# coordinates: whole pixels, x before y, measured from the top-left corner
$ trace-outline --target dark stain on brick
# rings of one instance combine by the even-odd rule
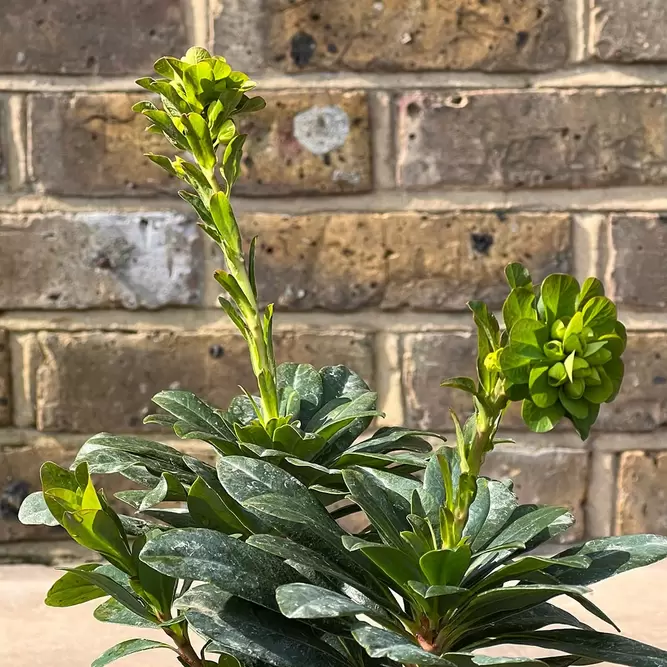
[[[524,31],[519,31],[516,35],[516,46],[519,50],[526,46],[528,42],[530,36],[528,32]]]
[[[316,43],[313,37],[309,34],[301,31],[297,33],[292,37],[290,54],[293,61],[298,67],[303,67],[307,66],[315,52],[316,48]]]
[[[506,222],[508,213],[506,212],[508,211],[496,209],[493,212],[500,223],[501,222]]]
[[[470,237],[473,250],[479,254],[488,255],[490,249],[494,242],[494,237],[488,233],[471,233]]]
[[[17,518],[21,504],[30,493],[30,488],[27,482],[22,480],[18,480],[7,485],[0,495],[0,518]]]
[[[212,358],[217,359],[222,358],[225,353],[223,346],[219,344],[215,344],[210,346],[209,350],[209,354]]]
[[[663,376],[654,376],[653,379],[653,384],[658,385],[662,385],[667,384],[667,378]]]

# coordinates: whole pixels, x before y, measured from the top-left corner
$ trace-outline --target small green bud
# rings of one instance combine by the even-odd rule
[[[568,378],[566,370],[564,364],[561,362],[557,362],[549,369],[548,374],[548,381],[550,385],[555,387],[561,385],[566,382]]]
[[[558,320],[554,322],[551,328],[551,338],[561,341],[563,340],[567,326],[563,320]]]
[[[548,341],[544,346],[543,351],[547,359],[551,361],[561,361],[565,356],[562,343],[556,340]]]
[[[501,368],[499,358],[502,350],[500,349],[490,353],[485,357],[484,364],[485,368],[490,372],[494,372],[498,373],[501,372]]]
[[[584,327],[581,333],[581,340],[588,343],[594,340],[595,340],[595,334],[591,328],[589,327]]]
[[[585,380],[587,386],[599,386],[602,384],[602,380],[596,367],[592,367],[589,369],[589,373]]]
[[[576,352],[582,355],[583,351],[583,348],[580,340],[578,334],[571,334],[564,340],[564,349],[566,353]]]
[[[583,378],[587,377],[590,372],[590,367],[588,363],[585,359],[579,357],[575,357],[573,363],[573,378]]]
[[[605,348],[602,348],[586,358],[590,365],[603,365],[612,359],[612,353]]]
[[[564,385],[564,390],[566,395],[570,398],[574,399],[578,399],[582,397],[584,393],[586,385],[584,379],[576,379],[572,382],[569,382]]]

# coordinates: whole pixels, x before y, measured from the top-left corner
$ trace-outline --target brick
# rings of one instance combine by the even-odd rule
[[[0,543],[28,540],[33,541],[39,540],[70,539],[59,527],[25,526],[18,521],[17,514],[22,499],[30,493],[41,489],[40,474],[41,465],[46,461],[51,461],[65,468],[69,467],[84,439],[80,437],[80,443],[72,440],[63,444],[50,437],[39,437],[33,445],[9,447],[0,450]],[[94,476],[94,481],[97,488],[103,488],[112,505],[118,513],[133,514],[132,510],[125,504],[113,497],[117,491],[140,488],[137,484],[119,475]],[[181,440],[168,443],[192,455],[211,462],[211,448],[198,446]]]
[[[258,114],[247,117],[239,122],[239,131],[248,134],[241,178],[235,187],[235,193],[249,195],[329,194],[341,192],[362,192],[370,189],[372,176],[370,131],[367,98],[363,92],[314,91],[303,93],[279,93],[266,95],[267,108]]]
[[[60,0],[48,3],[43,0],[6,0],[3,4],[3,39],[0,45],[0,73],[76,74],[115,75],[123,74],[150,73],[155,60],[166,53],[180,56],[188,46],[186,5],[178,0],[144,0],[137,2],[126,0],[99,0],[93,4],[86,0]]]
[[[462,422],[472,412],[472,404],[470,395],[458,390],[439,387],[441,383],[446,377],[465,376],[476,378],[475,362],[477,347],[476,335],[469,331],[458,332],[433,332],[406,334],[403,339],[402,381],[405,400],[405,414],[406,426],[437,431],[453,431],[453,426],[449,412],[450,408],[454,410]],[[523,426],[520,416],[516,410],[507,414],[504,424],[507,428]]]
[[[637,61],[664,61],[667,57],[667,8],[662,0],[592,0],[590,9],[592,54],[602,61],[630,62]]]
[[[11,408],[10,359],[9,336],[7,331],[0,329],[0,426],[10,425],[11,420]]]
[[[603,405],[596,428],[600,430],[617,431],[651,431],[667,425],[667,333],[631,333],[628,337],[628,346],[623,358],[625,365],[625,374],[621,391],[613,403]]]
[[[141,423],[144,416],[155,409],[151,402],[152,395],[169,387],[187,389],[223,408],[240,392],[238,384],[254,391],[255,383],[249,365],[244,340],[231,332],[209,333],[176,333],[132,334],[87,332],[74,334],[44,333],[39,335],[42,355],[37,373],[36,401],[37,429],[44,431],[79,432],[113,431],[120,432],[147,430]],[[283,331],[275,336],[276,357],[281,361],[293,359],[318,366],[345,363],[372,382],[373,368],[372,340],[370,336],[351,332]]]
[[[403,338],[402,382],[405,399],[405,414],[406,424],[411,427],[439,431],[454,431],[449,412],[453,408],[462,422],[472,413],[472,401],[470,395],[459,390],[439,387],[444,378],[460,376],[476,378],[476,363],[477,345],[476,334],[471,331],[433,332],[406,334]],[[527,429],[521,417],[521,403],[511,403],[503,419],[503,430],[515,429],[521,432],[522,443],[529,437],[534,437]],[[556,428],[555,432],[558,438],[558,447],[580,447],[581,442],[568,421],[564,419]],[[545,436],[541,436],[541,441],[546,443]]]
[[[175,193],[180,182],[143,157],[143,153],[152,152],[160,154],[169,153],[169,145],[162,136],[146,132],[147,120],[131,110],[132,105],[146,96],[120,93],[100,94],[47,94],[31,96],[29,104],[29,115],[32,131],[30,150],[33,177],[39,190],[52,194],[91,196]]]
[[[464,309],[468,300],[484,300],[492,307],[500,306],[508,294],[503,268],[511,261],[522,261],[529,267],[535,280],[540,280],[552,272],[570,270],[570,220],[568,214],[458,213],[430,215],[394,215],[385,228],[385,256],[387,260],[388,283],[382,303],[383,308],[409,308],[417,310],[449,310]]]
[[[617,302],[635,308],[663,309],[667,308],[667,266],[664,259],[667,254],[667,217],[651,214],[640,215],[613,215],[610,221],[610,241],[613,249],[610,255],[612,259],[610,282],[612,294]]]
[[[620,186],[659,185],[667,181],[667,130],[663,122],[667,100],[664,89],[638,90],[518,91],[444,91],[408,93],[397,98],[398,134],[397,179],[406,188],[445,186],[503,189],[524,188],[574,188]]]
[[[0,283],[5,287],[0,294],[0,309],[33,308],[67,309],[86,308],[156,308],[172,305],[194,305],[200,301],[202,248],[200,235],[194,221],[179,213],[166,211],[135,213],[93,212],[26,215],[0,215],[0,244],[8,260],[0,264]],[[39,264],[40,271],[33,270]]]
[[[482,469],[483,474],[495,479],[513,479],[514,489],[521,503],[532,504],[542,504],[568,507],[573,513],[577,522],[573,528],[562,536],[562,541],[573,541],[583,538],[585,533],[584,518],[584,506],[586,499],[589,470],[589,456],[587,452],[567,449],[536,448],[513,446],[502,446],[489,454]]]
[[[246,214],[242,219],[244,238],[259,237],[257,256],[259,291],[262,298],[284,309],[295,310],[322,309],[340,311],[377,306],[387,310],[396,309],[443,311],[462,309],[469,299],[482,299],[498,307],[508,293],[502,269],[511,260],[523,261],[531,268],[536,281],[554,271],[567,271],[570,266],[570,217],[564,214],[465,213],[458,212],[434,215],[411,213],[370,214],[359,213],[294,215]],[[219,250],[211,245],[210,256],[219,263]]]
[[[621,455],[619,467],[616,512],[616,534],[651,533],[667,535],[667,453],[652,453],[636,451],[630,451]]]
[[[255,70],[268,67],[288,72],[357,70],[363,71],[476,70],[494,71],[541,70],[562,66],[567,60],[569,39],[563,3],[543,0],[480,2],[476,0],[440,0],[426,6],[418,0],[363,0],[353,3],[340,0],[293,2],[289,0],[270,0],[267,4],[254,0],[232,0],[226,2],[215,23],[216,43],[218,49],[237,58],[235,67],[248,67]]]
[[[7,103],[7,99],[0,96],[0,193],[7,190],[8,171],[7,156],[7,141],[9,137],[9,132],[7,126],[8,122]]]

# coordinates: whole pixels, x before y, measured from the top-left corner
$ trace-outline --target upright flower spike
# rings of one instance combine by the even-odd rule
[[[552,274],[543,281],[537,299],[529,276],[526,272],[518,283],[508,276],[512,289],[503,308],[507,333],[505,345],[496,357],[505,381],[505,392],[511,400],[523,400],[522,415],[528,427],[537,432],[548,432],[564,417],[570,419],[581,437],[585,439],[598,416],[601,403],[612,402],[619,390],[625,372],[621,358],[627,339],[625,328],[618,320],[615,304],[604,295],[603,285],[596,278],[588,278],[581,287],[573,277],[565,274]]]

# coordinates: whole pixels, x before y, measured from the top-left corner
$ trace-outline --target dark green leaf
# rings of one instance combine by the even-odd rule
[[[535,432],[540,433],[547,432],[553,429],[563,417],[565,413],[562,405],[558,402],[546,408],[541,408],[536,405],[531,400],[527,399],[522,402],[522,417],[527,426]]]
[[[425,651],[407,638],[392,631],[367,625],[358,625],[352,633],[357,642],[366,649],[367,653],[373,658],[388,658],[393,661],[403,664],[412,664],[429,667],[452,667],[452,663],[434,654]]]
[[[502,482],[478,477],[477,484],[478,488],[476,497],[471,506],[468,523],[464,533],[472,537],[472,549],[474,553],[482,549],[500,532],[512,515],[518,504],[516,497]]]
[[[343,656],[324,642],[303,623],[288,619],[278,613],[258,606],[236,597],[229,596],[212,586],[201,586],[190,591],[178,601],[178,606],[186,609],[186,618],[199,633],[215,642],[215,646],[244,660],[260,660],[274,667],[293,667],[297,664],[312,667],[344,667],[349,664]]]
[[[655,535],[628,535],[614,537],[600,538],[566,550],[557,557],[584,556],[590,560],[589,566],[583,570],[575,570],[560,567],[556,562],[546,571],[561,582],[567,584],[589,585],[603,580],[620,573],[657,562],[667,557],[667,537]]]
[[[92,663],[91,667],[104,667],[109,664],[124,657],[151,649],[163,648],[175,651],[174,648],[162,642],[145,639],[132,639],[121,642],[106,651]]]
[[[275,591],[277,586],[299,580],[297,573],[278,559],[241,541],[215,531],[204,529],[171,530],[152,539],[143,549],[141,559],[159,572],[176,578],[189,579],[212,583],[227,592],[270,608],[276,608]]]
[[[302,619],[335,618],[354,615],[363,613],[372,614],[371,610],[364,606],[356,603],[347,597],[323,588],[304,583],[295,583],[279,587],[276,591],[276,599],[281,612],[289,618]]]
[[[506,635],[494,638],[493,643],[504,644],[515,644],[535,646],[564,652],[587,658],[635,667],[661,667],[667,664],[667,652],[631,639],[616,635],[588,630],[557,629],[514,635]]]
[[[319,372],[312,366],[308,364],[284,363],[277,367],[277,382],[278,388],[291,387],[298,392],[300,400],[300,413],[299,417],[304,425],[310,420],[320,407],[323,395],[323,382]]]

